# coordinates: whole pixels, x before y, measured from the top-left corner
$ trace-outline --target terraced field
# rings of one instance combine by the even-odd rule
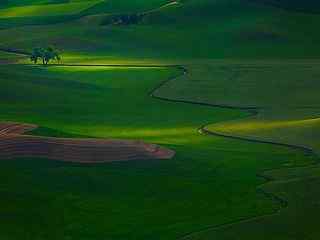
[[[88,8],[73,7],[89,1],[66,2],[26,1],[24,6],[18,1],[9,1],[1,6],[4,13],[14,9],[41,9],[41,16],[29,14],[0,20],[1,51],[0,56],[0,122],[17,122],[38,125],[28,138],[55,139],[80,143],[84,138],[92,143],[117,139],[128,142],[143,141],[149,146],[160,145],[177,153],[172,159],[164,161],[147,157],[135,158],[131,161],[85,164],[48,160],[42,154],[20,158],[1,159],[0,214],[4,217],[0,225],[0,238],[12,240],[21,239],[215,239],[223,240],[262,239],[286,240],[318,239],[320,235],[317,224],[319,212],[319,169],[318,162],[319,144],[318,97],[320,66],[318,60],[320,48],[316,45],[320,37],[316,29],[320,20],[315,3],[306,1],[301,10],[298,2],[289,6],[286,1],[230,0],[186,0],[171,4],[169,0],[137,1],[102,1]],[[27,54],[35,46],[45,46],[52,44],[63,51],[62,64],[45,67],[30,65]],[[139,23],[122,25],[105,24],[105,19],[120,14],[146,13]],[[64,13],[58,17],[50,10],[63,5],[67,6]],[[75,150],[70,150],[70,155],[75,156]],[[60,155],[57,160],[67,160]],[[81,145],[80,151],[89,146]]]

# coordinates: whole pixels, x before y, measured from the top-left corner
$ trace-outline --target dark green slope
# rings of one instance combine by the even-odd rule
[[[272,0],[251,0],[259,3],[263,3],[271,5],[278,7],[294,10],[310,12],[320,12],[320,2],[317,0]]]
[[[95,15],[94,7],[87,10],[89,15],[76,20],[70,21],[74,16],[67,16],[43,18],[15,18],[7,20],[0,20],[0,26],[5,27],[8,23],[12,28],[0,32],[0,36],[4,40],[2,44],[27,50],[36,45],[49,43],[58,45],[66,52],[80,52],[90,55],[95,55],[98,51],[99,55],[107,54],[108,56],[137,58],[135,57],[176,59],[187,58],[302,58],[317,58],[320,53],[320,35],[317,29],[320,22],[320,15],[297,12],[293,10],[288,11],[259,2],[248,0],[189,0],[177,5],[164,8],[146,15],[141,22],[127,26],[111,25],[103,25],[104,20],[110,15]],[[120,11],[128,12],[139,8],[142,12],[153,6],[161,6],[161,0],[156,0],[144,5],[143,1],[129,4],[127,9],[123,9],[124,4],[111,1],[110,5],[106,4],[103,8],[95,9],[103,12],[116,13]],[[56,25],[52,25],[14,29],[15,23],[19,26],[25,24],[41,24],[57,21],[70,20]],[[12,39],[17,30],[22,37]]]

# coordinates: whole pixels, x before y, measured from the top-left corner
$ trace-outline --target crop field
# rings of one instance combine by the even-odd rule
[[[320,6],[317,1],[255,0],[93,0],[7,0],[0,4],[0,214],[0,240],[93,240],[97,239],[116,240],[257,240],[316,240],[320,238],[318,223],[320,192],[319,188],[320,178],[320,127],[319,100],[320,78],[319,43]],[[62,57],[43,65],[41,60],[36,64],[29,59],[37,47],[53,46]]]
[[[300,62],[298,63],[285,63],[257,66],[243,66],[239,67],[235,66],[232,70],[226,68],[220,71],[221,77],[219,81],[207,83],[211,84],[209,88],[216,89],[215,96],[211,101],[217,104],[244,107],[250,107],[259,109],[258,113],[249,118],[208,126],[208,129],[240,136],[256,137],[257,139],[302,146],[312,149],[319,154],[319,128],[318,95],[320,66],[318,62]],[[232,81],[232,87],[227,87]],[[208,94],[207,99],[211,97]]]
[[[179,101],[202,103],[212,105],[245,109],[252,113],[247,116],[222,122],[210,124],[203,127],[203,131],[214,136],[225,136],[233,139],[290,146],[297,149],[301,148],[315,156],[319,153],[319,125],[317,107],[318,96],[316,91],[318,83],[319,65],[316,61],[306,62],[297,61],[279,62],[266,62],[256,61],[255,63],[249,62],[245,64],[233,62],[228,64],[218,62],[205,68],[196,67],[191,69],[189,74],[170,82],[158,91],[159,95],[166,98],[173,98]],[[288,169],[265,171],[265,176],[275,181],[267,184],[262,188],[286,200],[289,207],[277,214],[221,227],[217,227],[189,235],[184,239],[235,239],[241,235],[241,239],[290,239],[301,234],[301,225],[308,225],[308,235],[315,239],[318,233],[315,221],[319,213],[317,205],[319,175],[315,174],[319,171],[319,166],[313,164],[309,167],[297,168],[292,167]],[[204,76],[204,71],[212,73]],[[214,82],[210,76],[215,76]]]

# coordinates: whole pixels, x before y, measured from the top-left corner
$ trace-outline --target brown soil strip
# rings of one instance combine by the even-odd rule
[[[163,159],[171,159],[175,154],[175,152],[169,149],[153,144],[145,143],[141,141],[92,139],[75,139],[59,138],[35,136],[28,135],[25,133],[38,127],[36,125],[15,123],[0,123],[0,159],[9,159],[25,157],[33,157],[81,163],[99,163],[119,161],[142,160]]]

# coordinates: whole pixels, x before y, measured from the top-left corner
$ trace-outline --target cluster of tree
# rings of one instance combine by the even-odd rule
[[[138,24],[144,20],[144,18],[148,16],[159,11],[164,7],[175,4],[180,4],[184,3],[189,0],[170,0],[168,3],[155,9],[152,9],[144,12],[138,13],[118,14],[106,16],[101,23],[101,25],[129,25]]]
[[[108,24],[117,25],[128,25],[137,24],[143,20],[144,14],[122,14],[118,15],[115,15],[107,17],[102,23],[102,25],[110,25]]]
[[[30,58],[30,60],[36,64],[39,61],[37,60],[41,60],[43,65],[47,65],[51,60],[55,60],[59,62],[60,62],[61,58],[59,51],[53,47],[52,48],[51,46],[46,48],[38,47],[33,49]]]
[[[120,25],[121,24],[126,25],[137,24],[142,20],[143,16],[142,14],[131,14],[127,15],[122,15],[118,16],[118,19],[117,19]]]

